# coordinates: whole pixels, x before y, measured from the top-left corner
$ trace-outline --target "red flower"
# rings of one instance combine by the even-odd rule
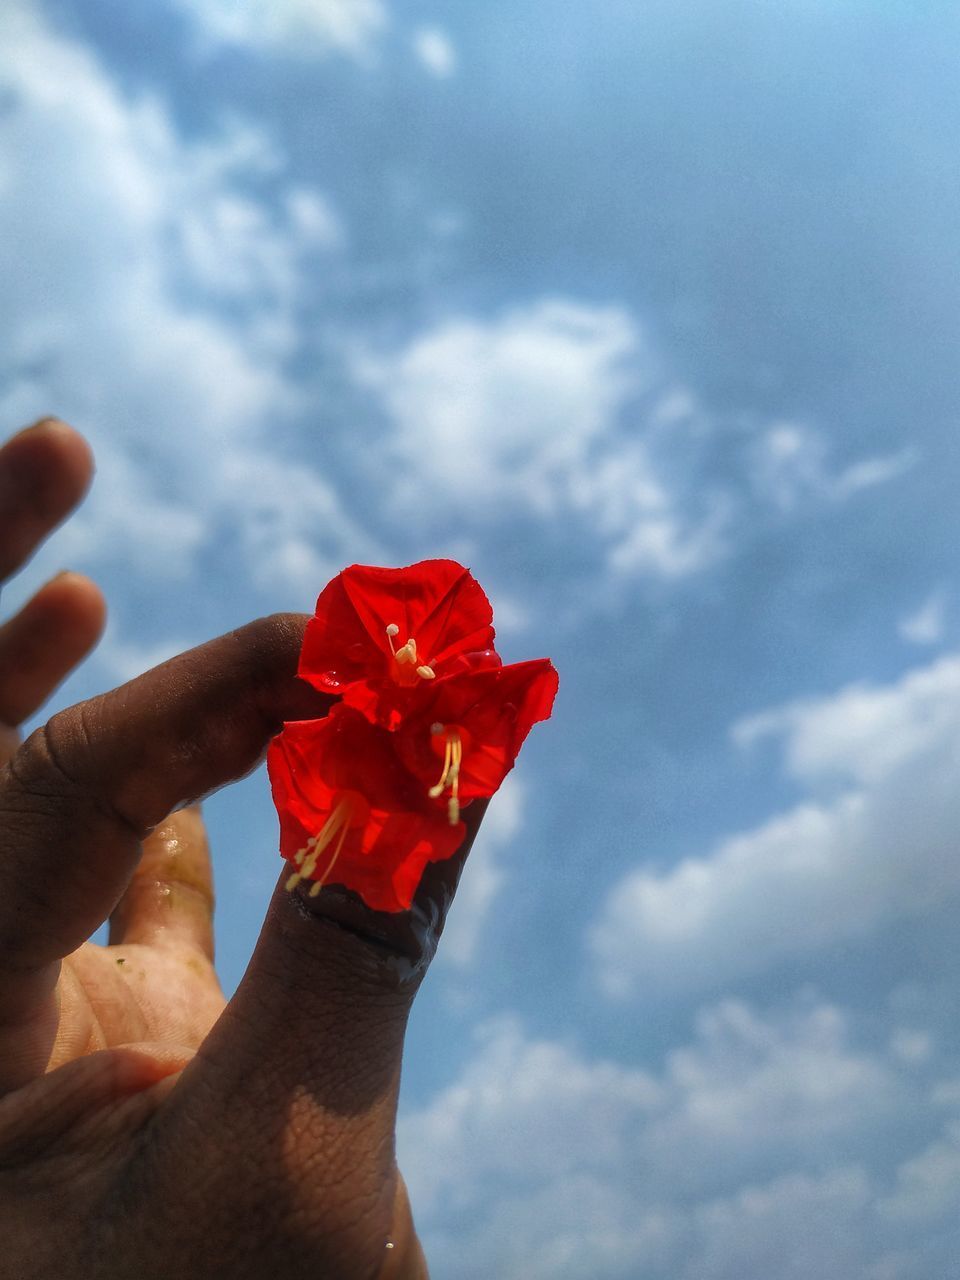
[[[341,572],[322,592],[306,631],[298,674],[323,693],[342,695],[344,702],[361,710],[368,719],[395,729],[425,684],[460,672],[500,665],[493,648],[492,608],[481,587],[465,568],[451,560],[427,560],[400,570],[354,565]]]
[[[422,690],[415,709],[396,732],[398,754],[411,773],[418,778],[429,796],[446,804],[450,822],[458,821],[460,804],[495,793],[510,770],[533,723],[549,718],[558,686],[558,675],[547,658],[452,677]]]
[[[294,865],[287,888],[309,880],[314,895],[326,884],[338,884],[356,892],[372,909],[393,912],[409,909],[427,863],[451,857],[461,845],[466,829],[459,820],[461,804],[492,795],[504,779],[533,723],[549,717],[557,688],[557,674],[547,659],[502,667],[493,646],[492,608],[468,570],[450,560],[431,560],[399,570],[352,565],[322,591],[314,618],[307,625],[298,674],[323,692],[343,697],[326,720],[287,723],[269,748],[267,764],[281,825],[281,854]]]
[[[338,884],[355,891],[374,910],[393,912],[409,909],[426,864],[452,856],[465,837],[463,823],[452,824],[434,808],[397,757],[394,735],[372,724],[353,709],[337,705],[326,719],[287,723],[268,749],[267,766],[281,827],[280,852],[295,868],[286,885],[291,890],[300,880],[313,881],[312,895],[325,884]]]

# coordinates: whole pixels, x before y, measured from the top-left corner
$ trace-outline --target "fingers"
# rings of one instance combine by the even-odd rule
[[[79,502],[88,488],[93,472],[93,460],[88,446],[81,436],[65,424],[55,419],[45,419],[13,436],[0,450],[0,580],[6,579],[27,560],[36,548]]]
[[[212,962],[214,957],[213,913],[214,899],[211,861],[205,826],[198,806],[192,806],[172,814],[144,840],[142,855],[127,888],[110,918],[109,944],[130,945],[141,943],[156,946],[190,946]]]
[[[8,1169],[43,1156],[56,1144],[59,1155],[63,1155],[66,1135],[83,1125],[88,1126],[95,1113],[125,1097],[134,1097],[182,1069],[194,1054],[188,1046],[145,1042],[84,1054],[47,1075],[43,1075],[0,1099],[0,1168]]]
[[[77,574],[61,574],[34,596],[16,617],[0,627],[0,762],[9,759],[19,742],[12,729],[37,709],[96,642],[103,627],[105,607],[98,589],[88,580]],[[83,497],[93,474],[93,461],[88,445],[78,433],[56,419],[46,419],[12,437],[0,449],[0,582],[16,570]]]
[[[394,1134],[403,1040],[409,1011],[423,970],[415,957],[433,949],[423,930],[439,928],[467,848],[455,859],[430,865],[412,917],[371,912],[344,893],[326,889],[315,900],[277,888],[254,956],[239,990],[171,1097],[150,1158],[159,1187],[150,1202],[162,1202],[164,1189],[190,1195],[177,1154],[192,1133],[217,1133],[220,1144],[197,1151],[189,1173],[209,1205],[223,1206],[224,1221],[207,1220],[211,1231],[229,1233],[249,1269],[236,1274],[256,1274],[256,1251],[265,1247],[291,1260],[289,1274],[380,1275],[392,1252],[410,1268],[394,1274],[419,1275],[419,1253],[395,1165]],[[237,1235],[238,1205],[248,1201],[259,1228],[255,1239]],[[468,846],[476,832],[483,809],[470,805]]]
[[[0,1021],[22,1018],[49,986],[48,966],[74,950],[109,915],[125,889],[138,860],[142,838],[177,807],[249,771],[283,720],[324,714],[330,702],[295,679],[305,618],[291,615],[259,621],[172,660],[115,691],[62,712],[31,736],[0,774]]]
[[[50,581],[12,618],[0,627],[0,722],[9,726],[18,725],[40,707],[60,683],[98,641],[105,619],[105,603],[99,590],[93,582],[79,574],[65,572]]]

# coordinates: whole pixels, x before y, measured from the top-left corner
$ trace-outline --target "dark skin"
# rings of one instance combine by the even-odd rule
[[[305,617],[263,619],[179,657],[115,691],[59,713],[19,747],[16,730],[95,644],[105,619],[103,597],[88,578],[67,573],[46,584],[0,634],[0,962],[0,1280],[199,1280],[269,1276],[278,1280],[425,1280],[427,1273],[394,1157],[395,1118],[405,1026],[431,948],[404,917],[380,916],[333,888],[314,899],[276,887],[248,974],[232,1000],[225,1002],[213,966],[213,881],[204,829],[195,800],[252,769],[283,720],[323,714],[328,704],[294,677]],[[79,501],[91,480],[92,459],[80,435],[50,419],[13,437],[0,451],[0,576],[8,578]],[[419,898],[425,911],[448,902],[464,855],[428,873]],[[85,941],[109,917],[110,946]],[[471,843],[482,811],[476,804],[465,812]]]

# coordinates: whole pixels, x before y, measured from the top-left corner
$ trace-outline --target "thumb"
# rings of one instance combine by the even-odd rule
[[[264,1274],[279,1274],[270,1252],[281,1247],[290,1267],[279,1275],[321,1274],[333,1277],[426,1276],[394,1158],[394,1135],[404,1035],[412,1002],[432,953],[484,806],[476,802],[463,812],[469,833],[455,859],[429,865],[411,913],[374,913],[345,892],[327,888],[315,899],[284,891],[285,872],[273,897],[258,945],[240,988],[170,1098],[153,1154],[158,1176],[177,1176],[183,1194],[183,1150],[197,1132],[219,1135],[219,1146],[204,1144],[191,1155],[189,1178],[201,1189],[206,1234],[230,1241],[236,1264],[258,1274],[253,1258],[260,1256]]]

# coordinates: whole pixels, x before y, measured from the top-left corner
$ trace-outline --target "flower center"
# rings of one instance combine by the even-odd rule
[[[442,772],[438,782],[427,792],[431,798],[439,798],[448,787],[451,793],[448,802],[448,818],[451,826],[459,821],[460,808],[459,799],[459,778],[463,752],[463,744],[459,733],[455,727],[446,727],[441,724],[435,724],[430,728],[433,737],[444,736],[444,755]]]
[[[416,683],[416,678],[431,680],[435,678],[435,672],[431,666],[421,662],[418,656],[415,637],[409,637],[405,644],[398,649],[393,642],[399,633],[399,626],[395,623],[390,623],[385,628],[392,654],[396,664],[394,671],[395,678],[402,684]]]
[[[310,838],[294,857],[294,861],[299,869],[290,875],[285,884],[286,891],[292,891],[302,879],[313,879],[319,859],[330,846],[334,845],[333,852],[321,876],[313,882],[310,891],[311,898],[317,896],[336,865],[345,841],[348,830],[362,818],[365,822],[367,806],[362,796],[354,792],[345,792],[340,795],[317,835]]]

